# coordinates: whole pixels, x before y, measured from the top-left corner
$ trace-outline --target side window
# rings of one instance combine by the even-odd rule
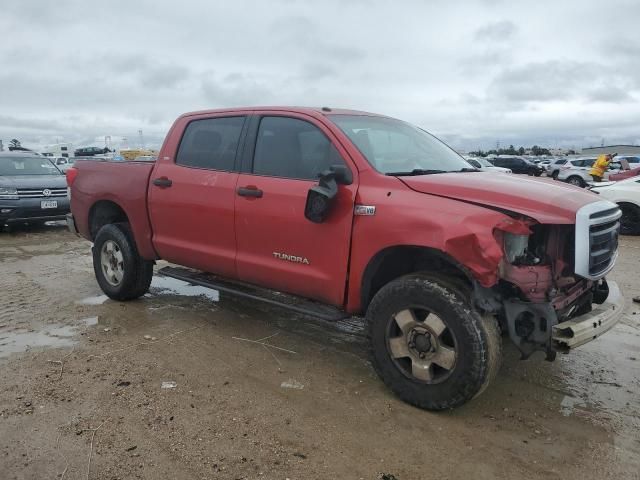
[[[331,165],[344,164],[340,155],[328,138],[317,127],[310,123],[302,120],[285,117],[263,117],[260,122],[256,142],[253,163],[253,174],[299,179],[316,180],[321,172],[328,169]]]
[[[233,171],[236,153],[245,117],[239,117],[223,117],[191,121],[188,125],[181,140],[176,159],[176,163],[183,166],[228,171]]]

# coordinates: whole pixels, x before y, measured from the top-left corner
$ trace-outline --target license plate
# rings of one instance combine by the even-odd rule
[[[57,201],[53,200],[49,200],[47,201],[41,201],[41,207],[42,209],[46,209],[57,208],[58,206]]]

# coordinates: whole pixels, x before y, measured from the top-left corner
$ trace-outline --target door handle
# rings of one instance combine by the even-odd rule
[[[242,187],[238,188],[237,193],[239,196],[250,197],[261,198],[263,195],[263,191],[255,187]]]
[[[153,180],[153,183],[155,186],[162,187],[166,188],[172,186],[172,181],[166,177],[161,177]]]

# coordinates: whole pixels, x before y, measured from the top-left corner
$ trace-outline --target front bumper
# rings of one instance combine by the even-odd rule
[[[37,221],[60,220],[64,220],[66,215],[70,210],[69,198],[65,197],[39,197],[37,198],[24,198],[17,200],[0,200],[0,224],[22,222]],[[45,200],[53,200],[57,201],[57,208],[49,209],[42,209],[40,203]]]
[[[556,351],[565,353],[575,348],[585,344],[591,341],[610,330],[620,319],[624,311],[624,298],[615,282],[608,282],[609,294],[606,301],[589,312],[574,319],[557,324],[552,327],[552,348]]]

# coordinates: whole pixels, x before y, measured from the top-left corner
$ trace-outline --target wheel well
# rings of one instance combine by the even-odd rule
[[[472,282],[470,275],[459,263],[443,252],[432,248],[416,246],[397,246],[384,249],[376,254],[370,261],[366,268],[363,276],[361,294],[361,308],[365,312],[371,300],[382,287],[395,279],[408,274],[419,272],[429,272],[445,278],[453,284],[471,286]]]
[[[89,222],[91,239],[94,239],[100,229],[105,225],[113,223],[128,222],[128,218],[122,207],[111,201],[98,201],[92,207],[89,216]]]
[[[625,207],[638,208],[640,209],[640,207],[634,203],[621,201],[622,202],[616,202],[619,207]]]

